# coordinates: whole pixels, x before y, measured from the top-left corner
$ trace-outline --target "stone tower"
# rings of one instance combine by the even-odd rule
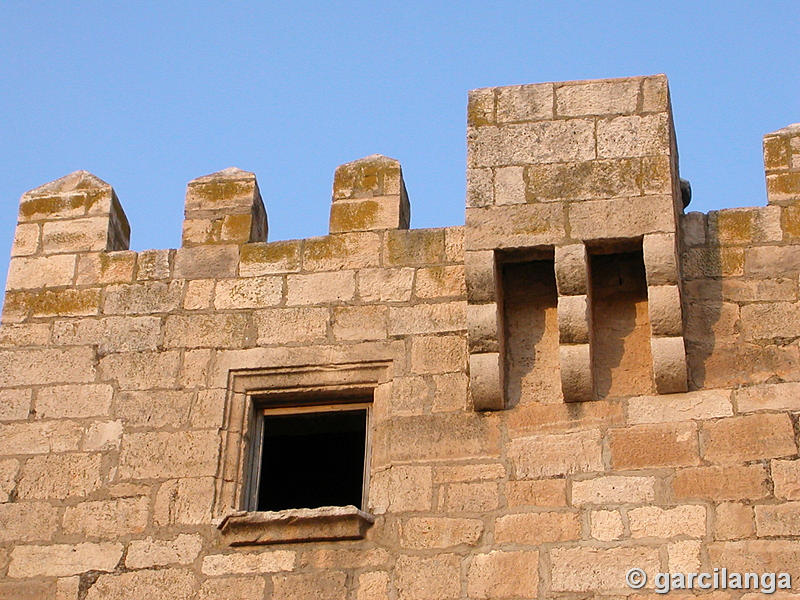
[[[0,331],[0,599],[468,600],[639,596],[653,592],[658,572],[784,571],[800,578],[800,463],[795,420],[800,407],[800,125],[789,126],[764,138],[768,206],[685,214],[666,77],[539,84],[476,90],[468,95],[466,225],[410,230],[410,204],[399,162],[377,154],[340,166],[334,176],[329,236],[268,243],[267,213],[254,174],[231,168],[189,182],[181,249],[130,252],[128,221],[112,187],[83,170],[26,193],[21,199]],[[649,575],[641,592],[626,584],[626,573],[635,566]]]

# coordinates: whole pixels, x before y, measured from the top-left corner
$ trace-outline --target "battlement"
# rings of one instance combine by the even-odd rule
[[[799,459],[793,413],[800,409],[800,125],[792,125],[764,137],[768,205],[686,214],[689,189],[681,182],[667,79],[657,76],[474,89],[468,94],[466,222],[452,227],[409,230],[411,206],[399,161],[377,154],[342,165],[334,172],[328,236],[268,242],[268,208],[253,173],[232,167],[188,182],[181,248],[129,251],[130,226],[112,186],[82,170],[25,193],[21,198],[0,330],[0,525],[0,595],[90,600],[127,595],[217,598],[223,588],[238,598],[499,598],[630,594],[622,579],[627,568],[695,571],[752,560],[799,575],[796,505]],[[271,511],[259,508],[260,480],[271,477],[261,446],[268,416],[343,409],[364,411],[362,505]]]

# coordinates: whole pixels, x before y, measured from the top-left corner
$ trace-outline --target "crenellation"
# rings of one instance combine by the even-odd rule
[[[334,172],[328,234],[304,239],[268,241],[267,211],[254,174],[233,167],[188,182],[181,248],[130,251],[128,222],[112,186],[82,170],[25,193],[21,198],[0,329],[0,598],[79,600],[146,598],[272,600],[455,600],[631,596],[624,575],[633,566],[647,571],[651,593],[654,572],[728,569],[799,572],[800,474],[796,414],[800,409],[800,128],[796,124],[764,136],[767,206],[686,213],[666,76],[606,79],[476,89],[468,94],[465,223],[449,227],[410,230],[411,205],[399,161],[376,154],[342,165]],[[280,483],[276,466],[299,452],[278,445],[263,454],[257,444],[282,416],[352,413],[366,409],[361,504],[256,511],[267,490],[304,485]],[[339,460],[344,442],[317,446],[305,436],[313,462],[332,457],[331,470],[351,468],[352,458]],[[307,482],[316,492],[333,487],[334,480]]]

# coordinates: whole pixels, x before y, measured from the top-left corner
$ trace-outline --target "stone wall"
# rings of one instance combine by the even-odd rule
[[[399,163],[377,155],[344,165],[335,172],[329,236],[267,243],[267,215],[253,174],[230,168],[188,184],[182,249],[128,251],[129,226],[113,188],[87,172],[77,172],[23,195],[0,327],[0,599],[438,600],[639,595],[624,584],[631,566],[653,573],[709,570],[789,571],[800,582],[800,487],[796,412],[800,410],[800,128],[793,126],[764,137],[769,206],[684,214],[666,78],[654,77],[475,90],[469,96],[467,226],[409,231],[410,207]],[[371,390],[369,487],[364,512],[261,515],[242,511],[258,394],[307,395],[347,389]]]

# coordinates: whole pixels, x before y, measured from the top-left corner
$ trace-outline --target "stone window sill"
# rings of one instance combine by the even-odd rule
[[[348,540],[364,538],[367,530],[374,522],[374,516],[351,505],[342,507],[324,507],[312,509],[293,509],[274,512],[237,512],[228,515],[219,523],[218,527],[227,543],[232,546],[306,542],[313,541]]]

